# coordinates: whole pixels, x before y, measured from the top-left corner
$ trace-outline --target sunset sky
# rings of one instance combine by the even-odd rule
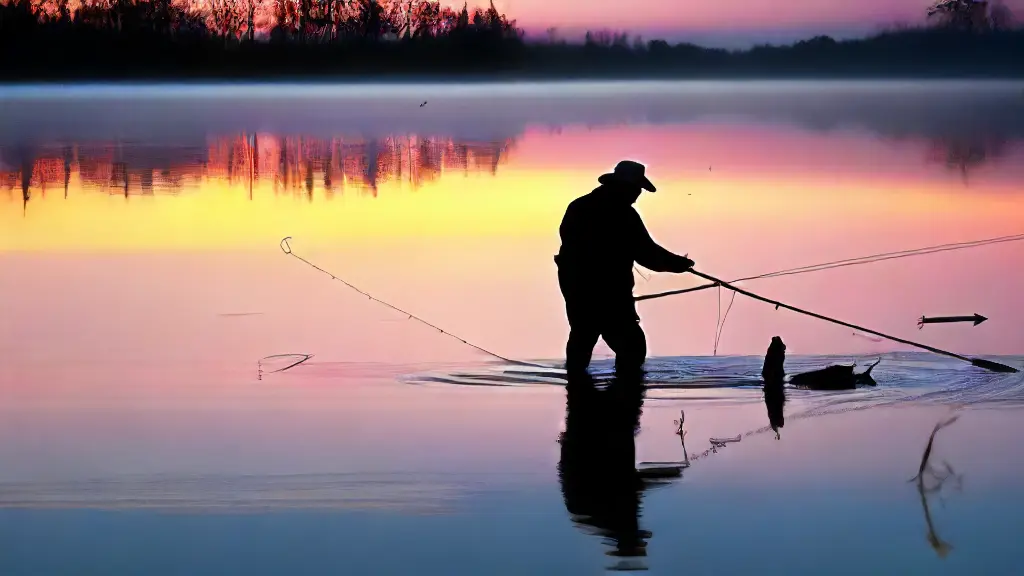
[[[833,0],[734,0],[726,3],[712,2],[683,3],[670,0],[632,0],[628,2],[573,0],[496,0],[495,6],[512,17],[531,34],[539,34],[549,27],[558,27],[567,38],[589,29],[609,28],[641,34],[646,38],[664,38],[675,41],[691,41],[702,44],[728,46],[742,46],[760,42],[787,42],[819,34],[829,34],[837,37],[864,35],[896,23],[916,24],[923,21],[926,8],[933,3],[928,0],[862,0],[858,2],[845,2]],[[1017,15],[1022,13],[1020,0],[1003,0]]]

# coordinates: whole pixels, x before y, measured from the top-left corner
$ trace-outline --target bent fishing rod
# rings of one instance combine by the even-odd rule
[[[774,305],[777,309],[781,307],[807,316],[860,331],[903,344],[970,363],[974,366],[995,372],[1010,373],[1016,373],[1020,371],[1016,368],[981,358],[972,358],[926,345],[876,331],[863,327],[792,306],[748,291],[729,283],[691,268],[688,272],[732,291],[756,300]]]

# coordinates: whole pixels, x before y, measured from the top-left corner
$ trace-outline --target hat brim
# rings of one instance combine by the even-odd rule
[[[598,177],[598,182],[602,184],[623,184],[633,186],[638,186],[644,190],[654,193],[658,190],[649,179],[645,177],[642,177],[636,180],[622,178],[621,176],[613,173],[608,173]]]

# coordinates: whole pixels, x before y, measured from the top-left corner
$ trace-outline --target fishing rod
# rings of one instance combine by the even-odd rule
[[[802,309],[750,292],[719,279],[691,268],[688,272],[725,288],[753,299],[774,305],[777,309],[781,307],[798,313],[867,333],[893,341],[922,349],[934,353],[958,359],[969,363],[974,366],[995,372],[1010,373],[1020,372],[1017,368],[979,358],[972,358],[894,336],[889,335],[863,327]]]

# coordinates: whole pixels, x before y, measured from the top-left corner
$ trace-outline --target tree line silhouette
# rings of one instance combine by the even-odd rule
[[[762,46],[736,51],[704,48],[690,43],[673,44],[605,30],[589,32],[582,44],[560,40],[554,29],[544,38],[528,42],[521,27],[493,6],[453,9],[434,0],[0,0],[0,71],[6,81],[25,79],[233,77],[430,75],[439,73],[578,77],[589,76],[874,75],[985,75],[1018,76],[1024,73],[1024,31],[1014,25],[1013,14],[1003,5],[980,0],[941,0],[926,11],[931,26],[892,29],[864,39],[838,41],[824,35],[786,46]]]

